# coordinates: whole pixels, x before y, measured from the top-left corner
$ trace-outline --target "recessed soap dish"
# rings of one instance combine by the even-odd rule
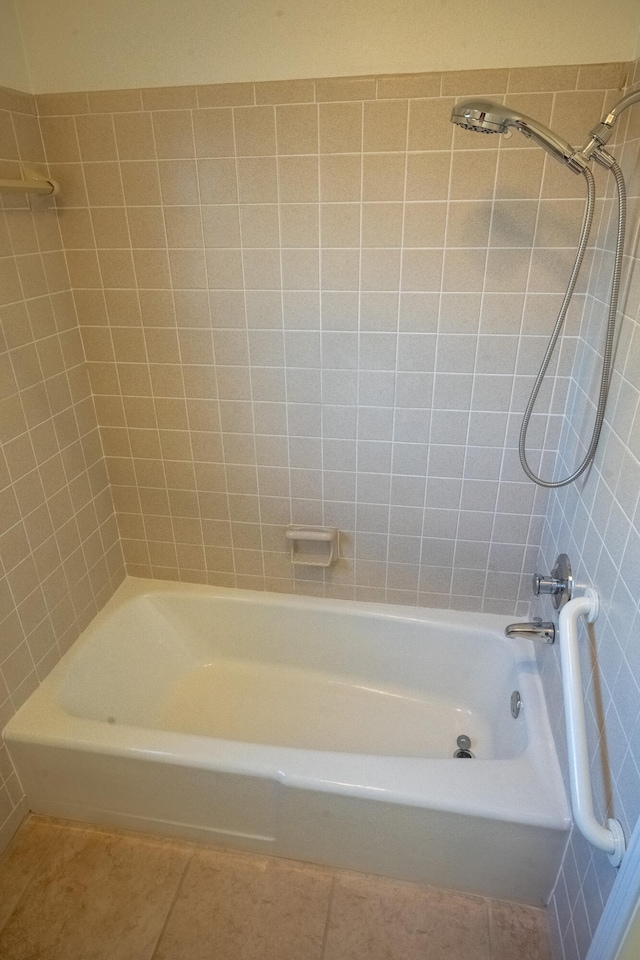
[[[292,564],[322,567],[328,567],[338,559],[339,543],[339,531],[336,527],[296,525],[290,525],[286,528],[285,535],[290,544],[290,559]]]

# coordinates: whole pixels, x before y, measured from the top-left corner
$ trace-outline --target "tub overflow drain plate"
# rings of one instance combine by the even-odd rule
[[[511,714],[514,719],[518,718],[522,705],[520,694],[519,690],[514,690],[511,695],[510,704]]]

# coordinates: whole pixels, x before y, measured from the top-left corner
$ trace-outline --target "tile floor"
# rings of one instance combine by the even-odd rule
[[[533,908],[296,862],[221,850],[196,844],[32,817],[25,821],[0,862],[0,956],[5,960],[351,960],[550,960],[544,911]]]

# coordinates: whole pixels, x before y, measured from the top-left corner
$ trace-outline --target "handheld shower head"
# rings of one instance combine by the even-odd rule
[[[575,173],[582,173],[587,164],[586,160],[571,144],[537,121],[505,105],[486,100],[474,99],[455,104],[451,116],[452,122],[468,130],[485,133],[506,133],[510,127],[517,129],[527,137],[532,139],[557,160],[566,165]]]
[[[451,121],[464,129],[487,134],[506,133],[508,129],[507,117],[508,113],[503,106],[490,101],[478,100],[468,100],[455,105],[451,114]]]
[[[452,122],[468,130],[490,133],[505,133],[511,126],[533,140],[557,160],[573,171],[584,175],[587,186],[587,203],[575,261],[557,319],[523,416],[518,445],[521,466],[530,480],[545,488],[561,488],[577,480],[593,462],[603,425],[612,372],[619,296],[624,249],[626,206],[626,192],[623,174],[614,157],[605,150],[618,116],[633,104],[640,102],[640,89],[621,99],[590,133],[590,140],[579,150],[575,150],[571,145],[542,124],[508,106],[481,99],[463,101],[454,107],[451,114]],[[616,180],[618,200],[618,226],[609,307],[598,402],[593,430],[587,451],[581,462],[570,475],[558,480],[545,480],[535,474],[528,463],[526,445],[530,420],[564,323],[587,247],[593,218],[596,195],[594,177],[589,165],[591,159],[610,171]]]

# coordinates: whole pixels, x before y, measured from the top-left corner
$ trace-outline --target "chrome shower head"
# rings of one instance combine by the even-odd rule
[[[587,164],[585,158],[566,141],[539,122],[507,106],[486,100],[474,99],[455,104],[451,116],[452,122],[468,130],[485,133],[506,133],[511,126],[532,139],[556,159],[566,165],[576,173],[581,173]]]
[[[451,121],[464,129],[487,134],[506,133],[508,129],[508,125],[503,107],[490,101],[476,100],[469,100],[456,105],[452,110]]]

